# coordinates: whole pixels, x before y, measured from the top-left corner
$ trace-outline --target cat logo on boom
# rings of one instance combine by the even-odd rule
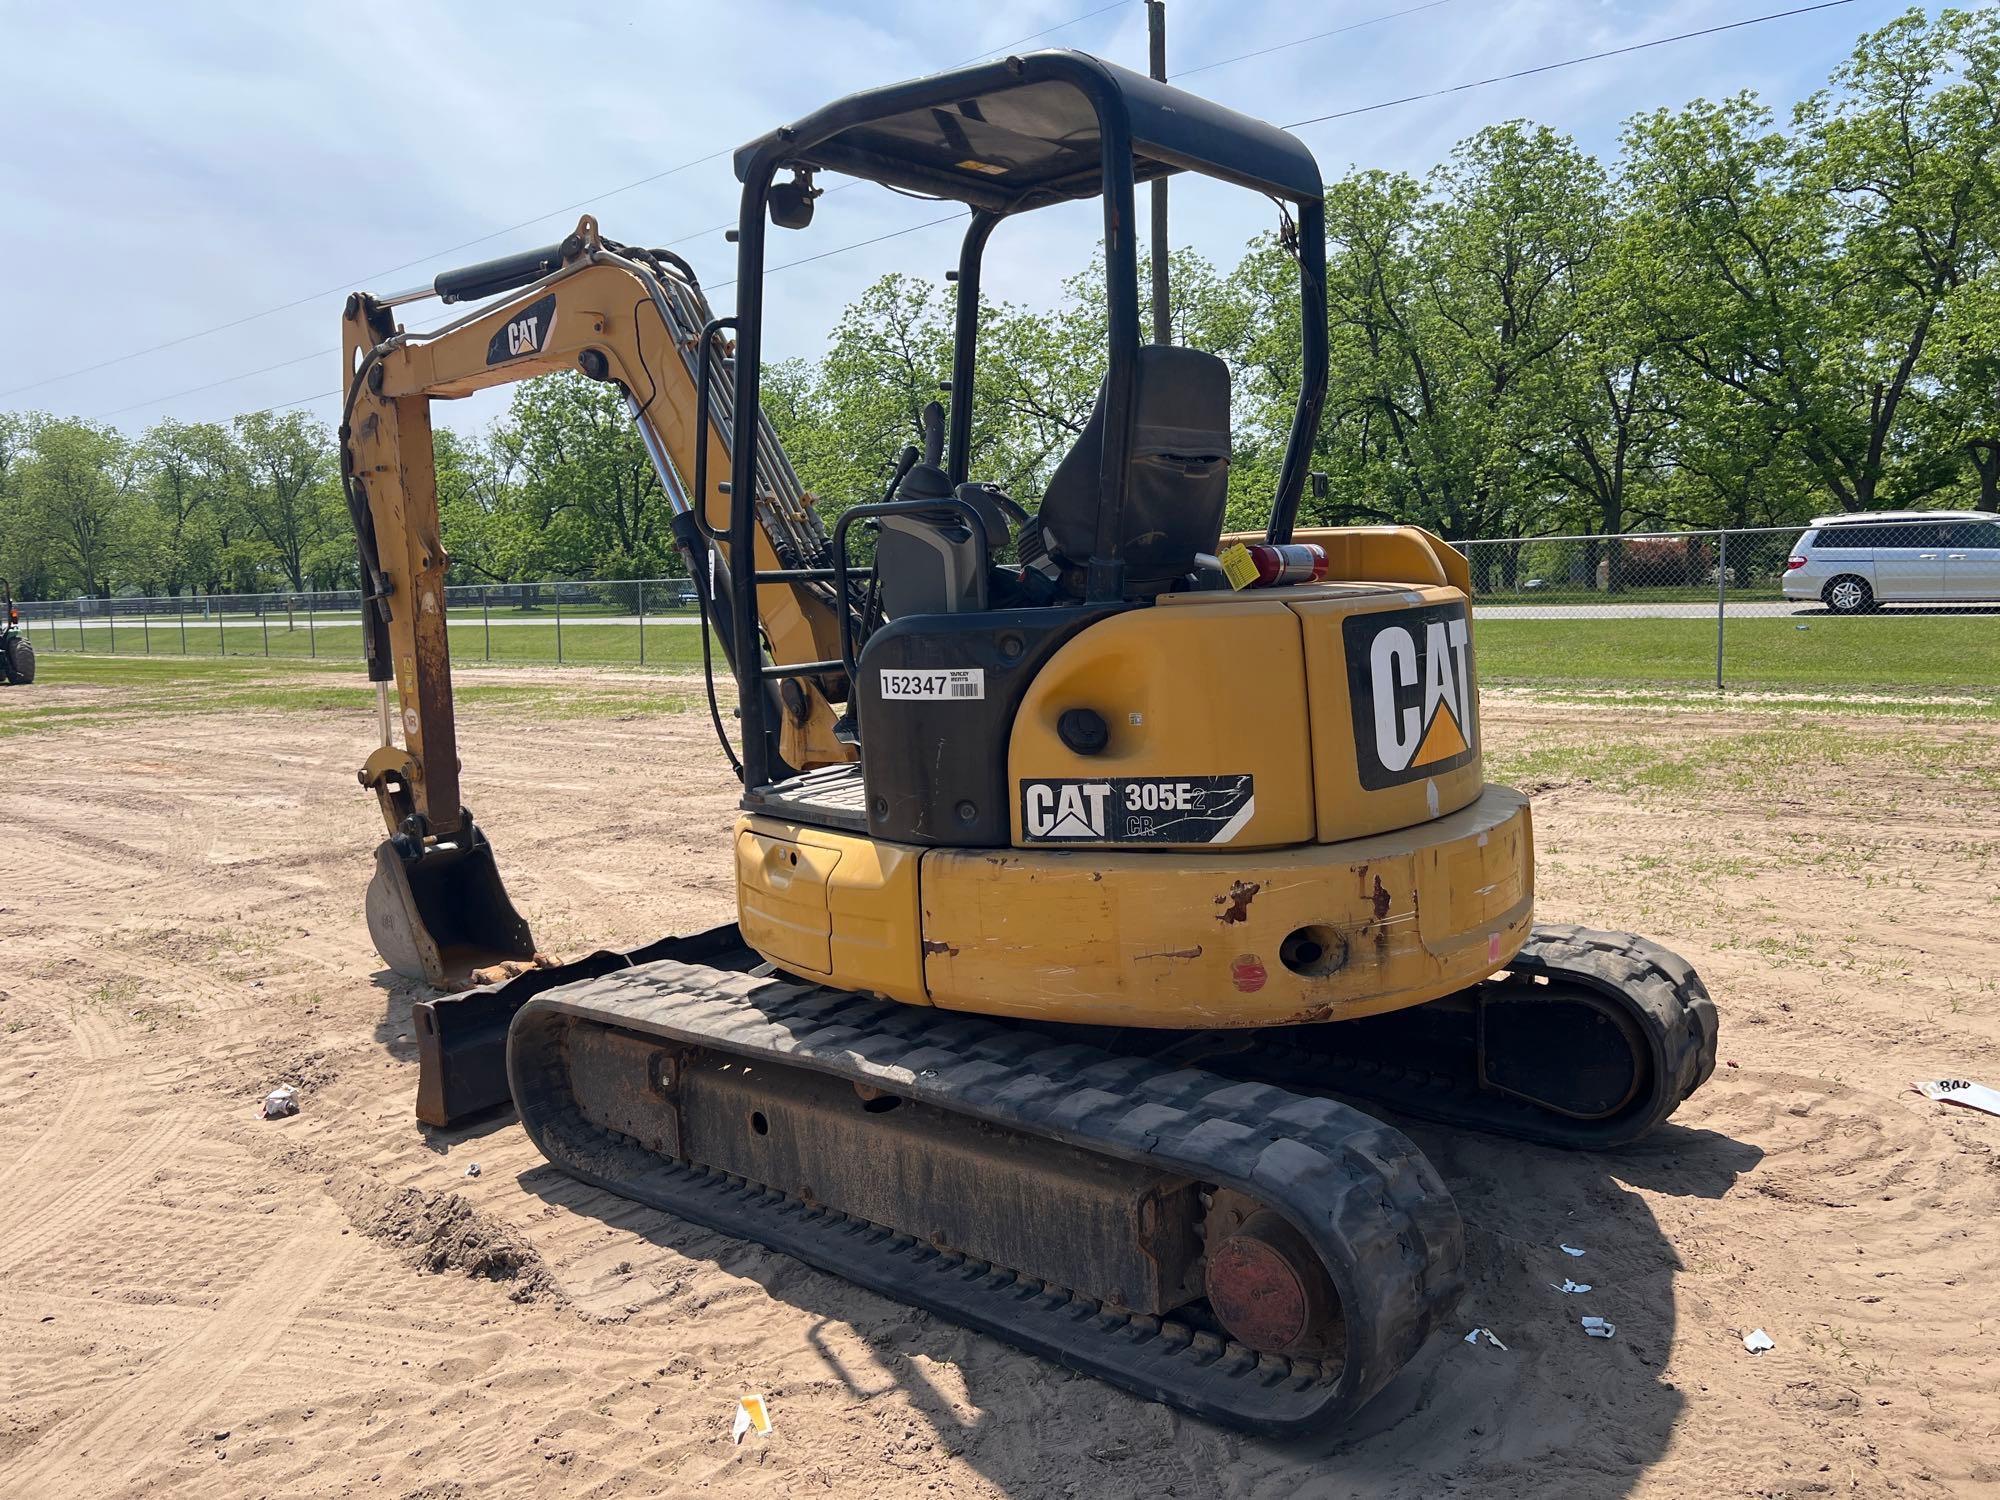
[[[547,346],[554,331],[556,297],[552,292],[518,312],[495,333],[489,342],[486,363],[490,366],[537,353]]]
[[[1462,602],[1347,617],[1343,624],[1359,775],[1363,788],[1377,790],[1444,773],[1469,763],[1477,753],[1476,693],[1467,608]]]

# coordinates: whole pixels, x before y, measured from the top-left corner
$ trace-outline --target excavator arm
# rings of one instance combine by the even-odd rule
[[[342,320],[347,391],[340,431],[342,474],[360,551],[368,673],[377,686],[380,743],[358,774],[378,798],[387,831],[367,900],[371,933],[390,968],[448,989],[497,964],[535,959],[533,936],[508,899],[488,844],[463,802],[454,708],[445,585],[450,560],[440,528],[429,403],[567,369],[618,387],[673,511],[673,532],[727,655],[746,649],[777,666],[838,660],[843,601],[833,582],[826,532],[772,433],[759,442],[756,551],[758,641],[732,639],[727,537],[734,380],[722,330],[687,263],[669,253],[633,249],[605,240],[587,215],[560,245],[440,275],[430,287],[386,299],[355,293]],[[840,673],[786,677],[772,688],[770,754],[800,770],[852,760],[855,751],[836,736],[833,700],[846,696]],[[449,301],[502,298],[428,332],[407,331],[395,321],[394,307],[430,295]]]

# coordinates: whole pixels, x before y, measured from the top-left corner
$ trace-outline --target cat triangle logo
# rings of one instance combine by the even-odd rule
[[[1463,754],[1469,747],[1452,711],[1448,706],[1440,703],[1429,728],[1412,761],[1413,766],[1427,765]]]
[[[1023,829],[1030,838],[1056,840],[1104,840],[1107,835],[1106,810],[1111,791],[1110,783],[1037,783],[1023,783]]]
[[[1364,789],[1374,790],[1448,772],[1471,761],[1477,754],[1478,735],[1468,614],[1463,603],[1357,614],[1343,621],[1357,750],[1356,766]]]
[[[1102,831],[1093,827],[1080,811],[1072,810],[1062,814],[1043,836],[1051,838],[1071,838],[1086,839],[1103,837]]]

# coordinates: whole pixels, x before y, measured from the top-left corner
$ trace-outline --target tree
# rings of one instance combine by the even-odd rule
[[[522,506],[537,538],[533,556],[540,567],[567,576],[643,577],[665,570],[676,553],[669,528],[669,507],[649,458],[616,388],[567,372],[524,382],[517,390],[509,416],[517,436]]]
[[[329,540],[342,537],[347,528],[345,507],[336,503],[327,483],[333,463],[329,434],[322,424],[295,410],[280,417],[263,411],[235,418],[239,507],[250,529],[265,543],[292,589],[305,589],[308,558]]]
[[[2000,236],[1995,157],[2000,150],[2000,18],[1991,8],[1975,12],[1946,9],[1933,24],[1915,9],[1861,40],[1851,59],[1834,77],[1843,92],[1814,94],[1798,111],[1814,182],[1834,199],[1843,285],[1858,315],[1835,325],[1836,353],[1867,410],[1852,417],[1860,450],[1847,456],[1848,492],[1858,505],[1872,506],[1879,491],[1892,490],[1903,504],[1922,500],[1957,478],[1957,455],[1947,447],[1916,442],[1913,429],[1932,418],[1923,408],[1941,395],[1927,375],[1927,356],[1948,301],[1993,272]]]
[[[138,474],[130,445],[113,429],[75,418],[40,422],[31,429],[27,458],[20,480],[25,529],[87,596],[108,596],[121,569],[134,558],[139,538],[139,519],[133,500]]]
[[[1639,117],[1627,127],[1627,180],[1653,273],[1647,279],[1649,310],[1667,351],[1698,381],[1714,384],[1781,424],[1827,498],[1846,511],[1922,502],[1955,481],[1956,460],[1919,440],[1938,389],[1924,378],[1926,353],[1949,298],[1992,271],[1995,231],[1993,153],[2000,148],[2000,94],[1994,86],[2000,43],[1993,12],[1946,11],[1932,24],[1916,10],[1863,39],[1835,79],[1839,92],[1815,95],[1795,111],[1795,140],[1773,129],[1769,112],[1749,97]]]
[[[458,582],[481,579],[496,582],[518,579],[532,571],[536,560],[536,538],[513,473],[520,456],[520,435],[517,429],[503,423],[481,438],[468,438],[443,427],[434,432],[434,458],[441,531]]]
[[[215,423],[190,424],[164,418],[146,432],[138,451],[155,517],[155,542],[147,559],[154,583],[174,595],[197,583],[214,577],[217,571],[226,521],[221,512],[233,502],[232,487],[242,463],[227,430]]]

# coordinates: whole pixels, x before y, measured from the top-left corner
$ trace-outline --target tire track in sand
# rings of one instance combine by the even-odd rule
[[[206,1319],[200,1329],[167,1349],[105,1399],[46,1432],[34,1446],[0,1469],[0,1493],[41,1496],[59,1493],[97,1493],[134,1476],[134,1471],[163,1446],[180,1450],[183,1434],[228,1396],[236,1378],[250,1377],[357,1251],[357,1239],[342,1236],[339,1217],[323,1211],[277,1250]]]
[[[193,1132],[192,1122],[182,1114],[167,1114],[86,1175],[41,1194],[28,1194],[4,1200],[4,1212],[0,1212],[0,1275],[7,1275],[66,1237],[94,1232],[94,1221],[112,1206],[131,1197],[132,1188],[170,1158]],[[51,1133],[53,1164],[64,1164],[87,1152],[91,1141]]]

